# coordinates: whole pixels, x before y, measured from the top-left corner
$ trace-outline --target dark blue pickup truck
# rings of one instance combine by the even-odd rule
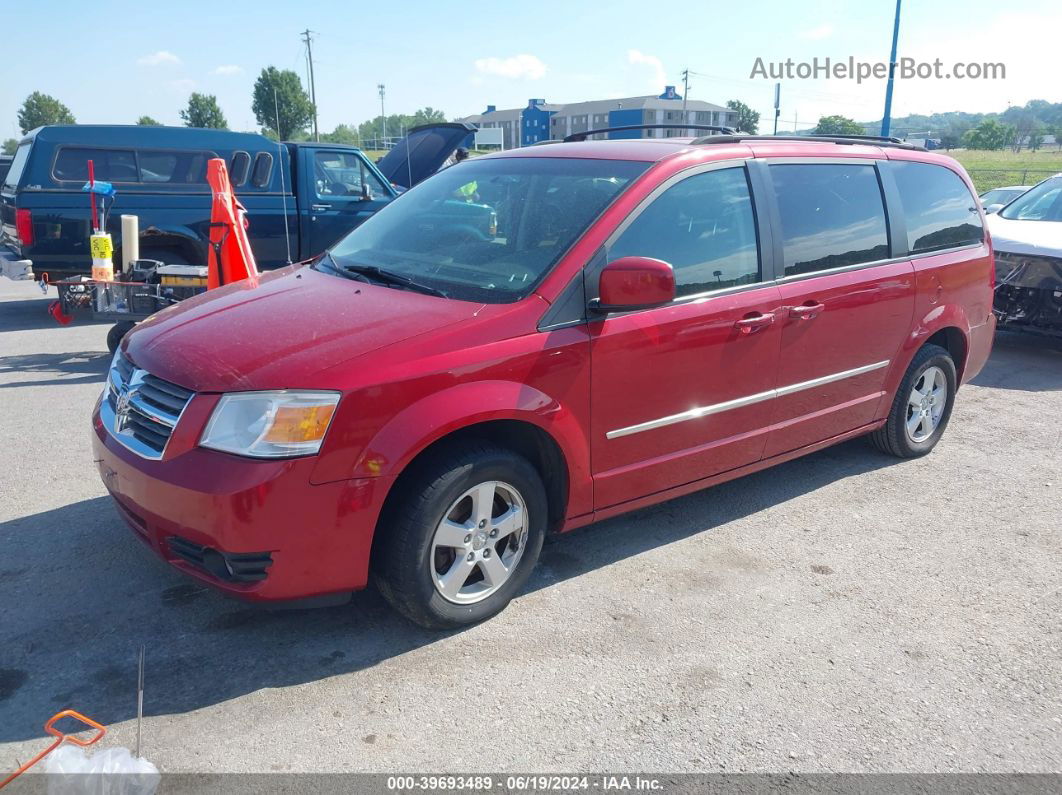
[[[411,185],[433,175],[474,128],[461,122],[417,127],[376,165],[355,147],[312,142],[278,143],[258,134],[194,128],[131,126],[69,125],[41,127],[22,138],[6,175],[0,182],[0,258],[32,261],[37,276],[47,272],[52,280],[89,272],[90,204],[82,188],[87,180],[87,161],[93,160],[96,179],[113,183],[118,196],[106,224],[114,242],[116,268],[122,262],[121,213],[139,217],[140,258],[199,265],[207,262],[211,197],[205,177],[208,158],[224,158],[238,197],[247,209],[251,244],[259,267],[270,268],[316,256]]]

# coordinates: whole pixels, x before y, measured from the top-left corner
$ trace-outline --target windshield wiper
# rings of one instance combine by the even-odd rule
[[[372,265],[359,264],[341,265],[340,267],[344,272],[366,276],[388,284],[444,298],[448,297],[446,293],[434,287],[418,282],[407,276]]]

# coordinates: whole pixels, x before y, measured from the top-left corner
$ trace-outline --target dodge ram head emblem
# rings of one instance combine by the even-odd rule
[[[115,409],[114,432],[121,433],[125,431],[129,424],[130,405],[131,401],[137,394],[143,379],[143,372],[138,370],[133,373],[128,383],[121,386],[116,401]]]

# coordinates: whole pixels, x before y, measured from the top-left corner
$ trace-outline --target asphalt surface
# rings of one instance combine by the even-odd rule
[[[501,616],[464,632],[436,635],[404,623],[371,591],[347,606],[313,611],[263,612],[223,598],[171,571],[133,539],[107,500],[90,458],[89,415],[107,365],[104,325],[55,326],[35,285],[0,281],[0,772],[42,748],[42,722],[69,706],[111,726],[103,746],[134,746],[136,650],[147,644],[144,755],[165,771],[893,771],[1062,772],[1062,346],[1002,334],[985,372],[960,392],[950,427],[932,456],[899,463],[857,440],[740,480],[550,541],[527,590]]]

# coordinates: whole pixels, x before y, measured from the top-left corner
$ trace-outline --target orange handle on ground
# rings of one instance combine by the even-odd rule
[[[56,714],[49,719],[44,726],[45,732],[57,738],[53,743],[0,782],[0,789],[2,789],[13,780],[29,769],[54,750],[65,741],[84,747],[94,744],[106,734],[106,728],[95,721],[73,710],[65,710]],[[70,717],[80,721],[87,726],[98,730],[95,735],[88,739],[83,739],[76,737],[72,734],[65,734],[56,728],[54,724],[65,717]]]

